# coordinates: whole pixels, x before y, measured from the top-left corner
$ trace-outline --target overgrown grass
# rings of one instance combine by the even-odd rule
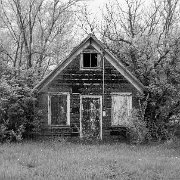
[[[0,179],[4,180],[14,179],[12,180],[21,179],[42,179],[55,180],[53,179],[62,180],[78,180],[91,179],[95,180],[116,179],[120,180],[133,179],[141,180],[154,179],[180,179],[180,147],[169,144],[149,145],[138,146],[123,144],[124,143],[87,144],[75,143],[63,141],[40,141],[36,142],[28,141],[29,142],[6,144],[0,144]]]

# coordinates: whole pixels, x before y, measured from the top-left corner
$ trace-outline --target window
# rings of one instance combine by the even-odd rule
[[[132,105],[132,97],[131,93],[121,93],[119,94],[113,94],[112,97],[112,125],[115,126],[122,125],[126,125],[128,122],[129,117],[131,113]]]
[[[48,115],[49,113],[48,124],[51,125],[69,125],[70,123],[69,111],[70,107],[70,101],[69,94],[67,93],[65,94],[53,94],[49,95],[49,102]]]
[[[99,58],[100,56],[96,53],[83,53],[82,56],[81,65],[81,69],[93,69],[93,68],[95,69],[100,67],[100,58]]]

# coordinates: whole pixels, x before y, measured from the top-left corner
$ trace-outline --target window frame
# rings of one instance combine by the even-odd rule
[[[70,126],[70,93],[68,92],[51,92],[49,93],[48,94],[48,125],[51,126]],[[67,97],[67,120],[66,125],[60,125],[62,124],[58,125],[55,125],[51,124],[51,114],[52,116],[51,111],[51,97],[54,95],[66,95]]]
[[[101,57],[100,53],[99,53],[95,51],[86,51],[82,52],[80,56],[81,56],[80,61],[80,70],[100,70],[101,68]],[[85,54],[90,54],[90,58],[91,58],[91,54],[97,54],[97,67],[84,67],[84,60],[83,55]],[[90,60],[91,62],[91,59]]]
[[[117,124],[116,126],[114,123],[113,112],[114,107],[113,106],[112,99],[113,101],[113,96],[117,96],[115,95],[122,96],[130,96],[130,100],[128,108],[128,116],[131,116],[131,111],[133,107],[132,106],[132,101],[133,97],[131,92],[114,92],[116,93],[111,93],[111,126],[114,127],[122,126],[121,124],[120,126],[118,121],[118,126]]]

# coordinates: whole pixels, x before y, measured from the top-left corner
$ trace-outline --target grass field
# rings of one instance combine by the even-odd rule
[[[65,180],[86,180],[84,179],[101,180],[112,179],[125,180],[129,179],[146,180],[151,179],[155,180],[160,179],[165,179],[169,180],[180,179],[180,147],[169,144],[149,145],[134,146],[122,143],[87,144],[67,142],[63,141],[59,142],[59,141],[29,141],[21,143],[0,144],[0,180],[32,179]]]

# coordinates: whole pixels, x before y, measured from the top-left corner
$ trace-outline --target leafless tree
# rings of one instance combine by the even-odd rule
[[[133,70],[137,77],[143,80],[145,77],[145,85],[147,82],[148,73],[158,66],[163,64],[161,63],[169,56],[172,49],[179,41],[179,33],[178,35],[179,21],[178,23],[179,17],[178,13],[179,7],[179,0],[169,0],[157,1],[153,0],[148,6],[141,0],[124,0],[124,6],[120,5],[122,1],[116,0],[114,4],[110,3],[106,5],[106,13],[104,13],[104,20],[101,33],[102,37],[108,48],[112,51],[127,65]]]
[[[69,0],[63,2],[59,0],[45,1],[47,0],[0,0],[0,6],[1,10],[0,17],[1,25],[0,29],[3,36],[1,37],[2,49],[3,54],[6,56],[13,65],[14,68],[19,69],[24,68],[28,69],[33,68],[40,69],[43,65],[47,66],[44,69],[53,61],[56,56],[56,60],[58,55],[58,54],[63,47],[66,46],[66,50],[68,50],[69,41],[71,40],[69,35],[73,28],[73,10],[70,8],[79,0]]]

